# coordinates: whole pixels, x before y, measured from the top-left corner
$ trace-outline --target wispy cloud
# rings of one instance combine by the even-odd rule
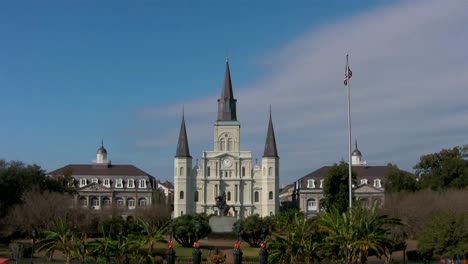
[[[241,136],[244,148],[253,150],[256,155],[261,156],[267,126],[268,104],[272,104],[274,123],[281,160],[281,183],[287,183],[315,169],[347,157],[347,107],[346,90],[342,83],[345,53],[349,52],[353,77],[351,81],[353,136],[358,138],[360,148],[369,164],[395,163],[408,170],[415,164],[421,154],[442,148],[467,143],[468,127],[467,87],[468,79],[468,33],[464,27],[468,24],[468,16],[464,15],[468,7],[468,2],[463,0],[432,1],[405,1],[397,4],[376,9],[358,16],[346,18],[307,33],[268,57],[268,62],[262,65],[269,68],[270,75],[244,87],[235,87],[235,95],[238,100],[238,115],[242,124]],[[216,113],[216,94],[173,105],[158,106],[141,110],[140,117],[154,122],[179,121],[181,105],[185,105],[191,147],[194,157],[205,148],[211,149],[213,134],[212,126]],[[161,126],[153,136],[135,138],[135,145],[157,148],[175,146],[179,125]],[[170,175],[173,155],[169,153],[166,157],[160,157],[161,169]],[[235,79],[235,68],[241,66],[233,64],[231,68]]]

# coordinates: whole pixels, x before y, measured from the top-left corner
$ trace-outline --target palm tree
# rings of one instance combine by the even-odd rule
[[[310,261],[314,252],[312,246],[313,248],[312,238],[311,234],[315,233],[314,220],[306,218],[304,214],[296,210],[290,210],[292,211],[287,211],[279,215],[276,220],[276,230],[272,236],[272,240],[269,241],[268,248],[270,253],[268,261],[272,263],[293,263],[305,261]]]
[[[340,261],[345,260],[348,264],[357,263],[355,264],[365,263],[367,257],[371,251],[378,257],[389,255],[393,244],[393,240],[390,236],[387,228],[391,225],[401,225],[401,220],[394,218],[390,218],[386,215],[379,215],[377,211],[378,204],[375,204],[372,208],[368,209],[357,206],[350,211],[340,214],[335,208],[318,216],[319,226],[319,230],[325,234],[324,242],[317,246],[323,256]]]
[[[139,225],[142,229],[140,237],[142,241],[142,243],[146,245],[148,248],[148,254],[149,256],[153,252],[155,243],[159,241],[163,241],[163,236],[165,233],[167,229],[169,222],[167,222],[161,225],[152,224],[154,225],[152,225],[145,221],[141,219],[138,219],[138,223]]]
[[[69,264],[71,260],[73,250],[76,245],[77,236],[69,227],[63,219],[60,219],[54,222],[54,227],[55,231],[45,231],[46,238],[40,241],[38,251],[44,250],[46,255],[50,256],[51,259],[55,251],[59,251],[63,253],[66,263]]]

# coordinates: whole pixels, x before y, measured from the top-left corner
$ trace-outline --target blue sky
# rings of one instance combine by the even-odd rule
[[[321,166],[337,162],[347,156],[346,91],[342,84],[345,52],[351,53],[352,83],[353,138],[357,137],[361,151],[369,164],[380,165],[392,162],[409,171],[421,154],[437,151],[445,147],[466,144],[468,132],[466,99],[468,36],[464,26],[468,20],[461,11],[468,8],[466,1],[430,1],[10,1],[0,3],[0,109],[3,115],[3,125],[0,131],[0,158],[36,163],[49,171],[71,163],[89,163],[93,158],[103,136],[112,163],[134,164],[158,178],[172,180],[171,176],[182,105],[186,108],[188,136],[192,154],[196,159],[204,149],[212,149],[213,123],[216,117],[216,99],[220,92],[224,70],[225,53],[228,47],[235,95],[237,97],[243,149],[253,151],[254,156],[261,157],[267,127],[268,105],[272,104],[273,116],[281,162],[281,183],[288,183]]]

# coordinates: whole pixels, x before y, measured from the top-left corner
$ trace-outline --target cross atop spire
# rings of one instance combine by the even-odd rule
[[[225,74],[224,81],[221,96],[218,100],[218,114],[217,121],[237,121],[236,108],[236,99],[234,98],[231,78],[229,64],[227,57]]]
[[[191,159],[188,142],[186,130],[184,112],[184,108],[182,111],[182,118],[180,131],[178,141],[176,153],[176,157],[190,157]]]
[[[275,135],[272,121],[271,106],[270,104],[270,114],[268,127],[266,141],[265,146],[264,153],[263,157],[274,157],[278,158],[278,154],[277,150],[276,143]]]

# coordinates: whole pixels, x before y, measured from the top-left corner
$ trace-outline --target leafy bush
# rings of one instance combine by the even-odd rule
[[[240,234],[243,240],[247,242],[251,247],[259,247],[264,235],[265,237],[270,234],[273,227],[273,221],[271,217],[266,217],[262,218],[256,214],[243,219],[237,221],[233,226],[233,231],[237,233],[237,226],[240,222]],[[264,234],[262,232],[262,228],[266,228]]]
[[[208,218],[206,216],[197,214],[191,215],[184,215],[176,218],[172,220],[173,232],[174,239],[181,245],[184,247],[192,247],[194,242],[195,242],[198,234],[198,238],[206,237],[211,231],[209,224]],[[196,235],[196,223],[199,223],[199,229]]]

